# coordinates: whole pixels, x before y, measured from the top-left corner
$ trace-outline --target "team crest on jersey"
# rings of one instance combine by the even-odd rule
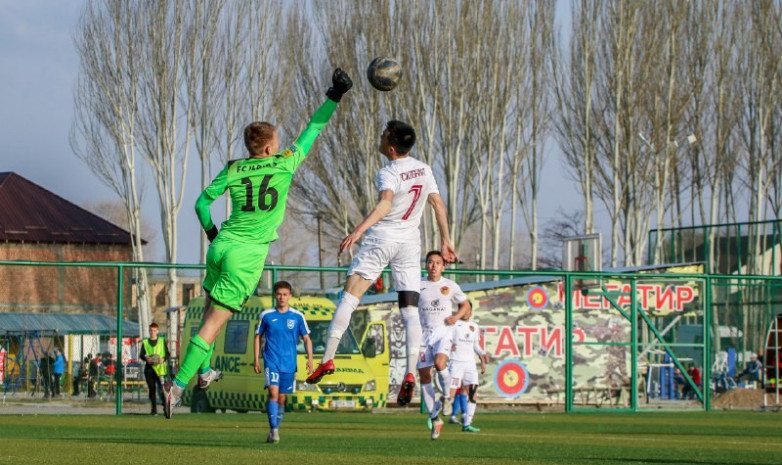
[[[473,332],[475,331],[475,329],[473,325],[470,325],[468,326],[470,331]]]
[[[287,325],[288,329],[293,329],[295,325],[295,320],[288,319],[287,321]]]
[[[441,294],[447,296],[450,292],[450,290],[448,286],[442,286],[440,289]]]
[[[296,151],[296,147],[295,145],[291,145],[282,152],[282,156],[285,158],[292,156]]]

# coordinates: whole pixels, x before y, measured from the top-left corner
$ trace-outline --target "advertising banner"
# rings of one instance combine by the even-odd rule
[[[481,328],[481,347],[492,357],[485,373],[480,375],[480,396],[482,402],[513,403],[564,402],[565,372],[565,338],[568,333],[565,328],[564,283],[556,278],[522,278],[491,283],[470,284],[462,286],[473,305],[473,319]],[[611,300],[623,309],[628,309],[632,301],[629,281],[610,280],[602,283],[602,291],[614,296],[610,300],[604,296],[574,290],[572,297],[574,312],[572,334],[574,342],[597,342],[601,345],[576,345],[574,349],[574,389],[594,389],[598,387],[616,387],[629,382],[631,352],[623,343],[630,343],[631,326],[625,316],[613,306]],[[639,281],[636,287],[636,300],[639,310],[656,317],[666,317],[700,309],[699,283],[666,279],[657,275]],[[391,355],[389,378],[389,400],[393,402],[405,373],[405,331],[394,299],[359,307],[367,313],[366,320],[385,320],[388,326]],[[668,268],[669,272],[698,273],[700,266]]]

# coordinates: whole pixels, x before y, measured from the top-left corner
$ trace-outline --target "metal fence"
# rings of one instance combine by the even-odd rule
[[[648,409],[712,409],[714,402],[740,391],[753,393],[752,408],[779,401],[776,389],[771,396],[760,396],[764,386],[778,388],[779,350],[767,351],[775,319],[782,310],[782,277],[704,274],[700,265],[682,266],[648,267],[628,272],[591,272],[484,270],[447,270],[447,276],[459,281],[474,304],[474,319],[483,329],[482,344],[492,357],[486,374],[481,376],[482,402],[511,405],[528,404],[558,406],[568,412],[595,408],[637,411]],[[60,380],[62,401],[84,405],[110,405],[116,414],[149,412],[149,399],[137,355],[138,329],[129,334],[127,325],[138,322],[136,293],[141,269],[165,284],[167,270],[176,269],[181,276],[180,304],[200,293],[197,276],[204,266],[153,263],[109,262],[0,262],[0,271],[23,270],[32,276],[41,270],[56,278],[38,286],[57,287],[57,293],[46,289],[5,289],[0,295],[0,308],[5,312],[67,315],[75,312],[108,316],[114,322],[110,330],[65,331],[61,328],[30,327],[23,331],[0,327],[0,345],[5,351],[2,383],[6,399],[42,402],[50,369],[41,357],[55,347],[67,348],[68,370]],[[258,292],[267,295],[273,282],[282,279],[293,281],[297,294],[326,296],[338,300],[345,268],[267,265]],[[388,395],[393,398],[399,363],[404,357],[395,295],[387,274],[360,307],[367,317],[354,317],[354,325],[385,318],[389,328],[388,346],[392,347]],[[147,287],[152,306],[178,316],[179,305],[168,304],[166,285]],[[758,355],[764,368],[759,380],[744,376],[754,354]],[[104,281],[107,270],[114,276],[110,285]]]

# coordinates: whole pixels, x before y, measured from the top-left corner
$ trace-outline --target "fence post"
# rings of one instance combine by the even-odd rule
[[[564,278],[565,322],[565,332],[566,337],[565,344],[566,348],[565,359],[565,409],[566,413],[572,412],[573,404],[573,388],[572,384],[573,356],[573,316],[572,293],[572,275],[566,274]]]
[[[711,362],[712,358],[711,349],[711,338],[708,336],[711,331],[711,313],[713,309],[712,298],[712,279],[708,274],[705,278],[705,302],[703,330],[704,349],[703,372],[702,380],[703,398],[704,409],[708,412],[711,408],[710,403],[711,379]],[[715,337],[719,337],[719,327],[717,329]]]
[[[118,273],[117,284],[118,285],[117,296],[117,321],[116,354],[114,379],[115,385],[115,397],[116,415],[122,415],[122,391],[121,374],[122,370],[120,368],[122,360],[122,340],[123,304],[123,287],[124,269],[122,265],[117,266]]]

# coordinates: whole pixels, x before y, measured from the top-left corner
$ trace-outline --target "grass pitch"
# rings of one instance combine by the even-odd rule
[[[112,416],[39,416],[0,415],[0,464],[184,464],[229,465],[270,463],[351,464],[474,464],[478,463],[573,464],[723,464],[739,465],[779,464],[782,456],[782,414],[742,412],[650,413],[502,414],[479,412],[474,423],[483,430],[479,434],[462,433],[459,426],[446,424],[438,441],[430,440],[423,415],[409,413],[331,414],[287,413],[281,429],[281,443],[265,444],[268,428],[265,414],[198,415],[188,414],[175,415],[173,419],[138,415]]]

